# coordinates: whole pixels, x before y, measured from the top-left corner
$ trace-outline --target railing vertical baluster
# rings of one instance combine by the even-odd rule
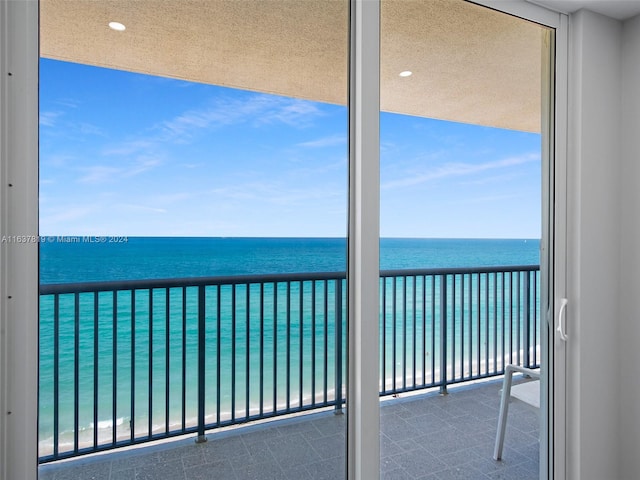
[[[509,293],[509,363],[513,364],[513,341],[514,331],[513,325],[514,293],[514,272],[510,272],[509,277],[509,286],[510,284]]]
[[[277,359],[278,345],[277,319],[278,291],[278,283],[274,281],[273,286],[273,413],[277,412],[277,399],[278,387],[277,383],[278,363]]]
[[[79,428],[79,392],[80,388],[79,383],[79,361],[80,357],[79,352],[80,340],[79,342],[80,328],[79,295],[77,291],[74,295],[74,453],[78,453],[79,444],[78,440]]]
[[[447,274],[440,275],[440,355],[440,394],[447,394],[447,315]]]
[[[392,366],[392,388],[393,392],[397,392],[397,279],[393,276],[392,291],[392,359],[393,361]]]
[[[299,301],[299,407],[302,408],[303,404],[303,371],[304,351],[303,347],[304,343],[304,324],[303,320],[304,314],[304,284],[301,280],[299,283],[300,290]]]
[[[218,285],[216,289],[216,423],[219,427],[221,424],[221,400],[222,396],[221,391],[221,338],[222,334],[221,331],[222,327],[221,316],[221,302],[222,298],[221,289],[221,285]]]
[[[335,395],[336,401],[334,413],[342,413],[342,329],[342,280],[338,278],[335,282],[335,357]]]
[[[417,278],[414,274],[412,284],[413,284],[412,299],[412,321],[413,319],[412,352],[413,388],[416,388],[417,367],[416,363],[417,359],[417,354],[416,350],[417,346],[417,298],[416,290],[417,286]]]
[[[532,296],[533,302],[533,307],[532,311],[533,319],[533,329],[532,327],[533,340],[531,343],[532,352],[533,356],[533,365],[537,365],[537,351],[536,347],[538,340],[537,332],[539,331],[537,323],[538,319],[538,315],[537,288],[538,283],[537,280],[537,272],[532,272],[533,280],[533,292]]]
[[[407,276],[401,278],[402,286],[402,291],[403,295],[402,306],[403,311],[401,312],[403,325],[402,324],[403,334],[402,363],[402,387],[403,391],[406,390],[407,356]]]
[[[205,345],[206,338],[205,331],[205,314],[206,310],[205,305],[205,286],[201,285],[198,288],[198,411],[197,434],[196,443],[202,443],[207,441],[205,434]]]
[[[468,339],[469,377],[471,378],[473,375],[473,277],[474,277],[473,273],[469,273],[468,302],[468,308],[469,312],[468,319]]]
[[[93,440],[94,449],[98,446],[98,402],[99,360],[99,311],[98,292],[93,292],[94,305],[93,306],[94,310],[93,349],[94,356],[93,361]]]
[[[170,291],[167,287],[165,290],[165,432],[169,432],[170,418],[170,387],[169,389],[170,383]]]
[[[117,291],[113,291],[113,296],[112,300],[113,304],[112,315],[112,362],[112,444],[115,445],[117,440],[116,428],[117,420],[117,354],[118,350],[117,333],[118,311]]]
[[[260,319],[259,317],[260,325],[260,393],[260,403],[259,407],[260,411],[260,416],[262,416],[264,412],[264,377],[265,373],[264,368],[264,333],[265,335],[264,326],[264,283],[260,283]]]
[[[477,273],[476,298],[477,302],[476,307],[476,327],[477,331],[476,360],[476,365],[477,375],[480,376],[481,374],[481,349],[482,339],[481,316],[481,293],[482,273]]]
[[[131,404],[130,408],[131,412],[130,419],[130,437],[132,444],[135,439],[135,374],[136,370],[135,366],[136,358],[136,308],[135,289],[131,289],[131,369],[130,400]]]
[[[328,286],[328,281],[324,280],[323,286],[324,286],[324,354],[323,363],[324,399],[324,403],[327,404],[328,402],[328,321],[329,323],[328,314],[328,297],[329,293]]]
[[[291,334],[291,283],[289,280],[286,285],[286,410],[290,411],[291,384]]]
[[[250,290],[251,286],[248,282],[246,285],[245,307],[246,323],[246,330],[245,349],[246,353],[245,390],[245,399],[246,403],[245,408],[246,415],[247,420],[250,416],[250,377],[251,373],[250,366],[251,361],[250,336],[251,331],[250,324],[250,317],[251,303]]]
[[[382,373],[381,371],[383,388],[382,386],[383,393],[386,393],[387,389],[386,371],[387,353],[387,331],[387,324],[386,320],[387,316],[386,311],[386,290],[387,278],[382,276],[382,291],[381,295],[382,299],[382,353],[381,357]]]
[[[456,379],[456,374],[455,370],[456,364],[455,360],[456,356],[455,335],[456,337],[456,274],[452,274],[451,276],[452,282],[451,307],[451,333],[450,331],[451,339],[451,360],[452,358],[451,367],[452,367],[451,378],[452,381]],[[450,334],[447,332],[447,336]]]
[[[501,272],[501,280],[502,284],[501,295],[501,310],[502,314],[501,319],[501,356],[502,360],[501,371],[503,373],[506,367],[505,361],[506,357],[505,344],[505,327],[506,313],[505,309],[506,305],[505,301],[506,297],[505,293],[506,289],[505,276],[505,272]]]
[[[405,276],[401,278],[402,286],[402,313],[401,311],[403,326],[402,324],[403,332],[402,364],[402,387],[403,391],[406,390],[407,359],[407,277]]]
[[[182,287],[182,343],[181,347],[182,359],[182,386],[182,419],[181,417],[183,431],[186,427],[186,345],[187,323],[187,291],[186,287]]]
[[[524,315],[523,324],[524,331],[523,346],[523,365],[526,367],[530,367],[530,352],[529,348],[530,344],[530,313],[529,309],[530,305],[530,272],[524,272],[523,299],[523,311]]]
[[[494,373],[498,371],[497,365],[498,353],[497,347],[498,339],[497,332],[498,334],[498,322],[497,318],[498,308],[498,276],[496,272],[492,274],[494,280],[493,297],[493,368],[492,370]]]
[[[485,275],[485,340],[485,374],[488,375],[489,373],[489,361],[490,341],[489,326],[490,322],[489,305],[490,276],[488,272]]]
[[[430,349],[431,357],[431,385],[437,385],[436,374],[435,376],[436,368],[436,349],[437,345],[436,340],[436,292],[436,275],[430,275],[430,281],[431,289],[430,287],[431,310],[430,314],[431,322],[430,328],[431,350]]]
[[[461,377],[465,379],[465,373],[464,369],[465,357],[464,339],[465,327],[464,323],[465,323],[464,305],[465,301],[465,275],[464,272],[461,276],[460,295],[460,310],[461,314],[460,321],[460,367]]]
[[[312,404],[315,405],[316,403],[316,386],[315,382],[316,376],[316,285],[317,285],[316,281],[312,281],[311,286],[312,284],[311,315],[312,334],[311,345],[311,388]]]
[[[521,296],[522,298],[521,281],[521,272],[517,272],[517,288],[516,292],[517,296],[517,321],[516,325],[517,329],[517,335],[516,339],[517,345],[517,364],[521,366],[521,338],[522,318],[521,309],[522,305]]]
[[[427,330],[427,318],[426,299],[427,279],[426,275],[422,275],[422,331],[423,329],[422,338],[422,385],[426,385],[426,374],[427,364],[426,360],[427,346],[426,340]]]
[[[231,319],[232,323],[231,342],[231,347],[232,351],[231,356],[231,422],[235,424],[236,404],[236,333],[237,327],[236,323],[237,295],[237,285],[233,283],[231,291],[232,298],[231,301]]]
[[[60,327],[59,302],[59,294],[54,294],[54,334],[53,380],[54,384],[53,389],[54,406],[53,411],[53,451],[54,457],[58,457],[59,435],[59,406],[60,401],[59,396],[59,376],[60,372],[59,363],[59,331]],[[97,422],[94,426],[97,428]]]
[[[149,357],[148,368],[148,435],[150,439],[153,435],[153,369],[153,339],[154,333],[153,324],[154,320],[153,309],[153,288],[149,288],[148,307],[149,334],[148,339]]]

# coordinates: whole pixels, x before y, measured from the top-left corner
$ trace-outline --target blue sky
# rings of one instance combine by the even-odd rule
[[[40,83],[40,229],[42,235],[221,236],[345,236],[346,227],[347,191],[347,109],[340,106],[42,59]],[[381,237],[497,238],[538,238],[540,234],[540,135],[385,113],[381,117]]]

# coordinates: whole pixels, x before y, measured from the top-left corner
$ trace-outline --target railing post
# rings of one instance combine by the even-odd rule
[[[444,395],[448,394],[447,389],[447,274],[441,275],[440,292],[440,371],[441,383],[440,388],[440,394]]]
[[[335,298],[335,308],[336,312],[335,316],[336,320],[335,333],[335,397],[336,401],[334,414],[343,414],[342,403],[342,370],[343,366],[342,351],[342,320],[343,322],[342,309],[343,305],[342,298],[342,279],[336,279]]]
[[[198,288],[198,419],[196,443],[203,443],[207,441],[205,434],[205,345],[205,286],[201,284]]]
[[[523,287],[524,291],[523,307],[524,311],[524,323],[523,342],[524,346],[523,353],[523,366],[530,367],[530,295],[530,271],[524,271],[524,283]]]

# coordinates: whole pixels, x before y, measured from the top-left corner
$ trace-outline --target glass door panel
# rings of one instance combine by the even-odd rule
[[[489,472],[521,470],[521,478],[539,478],[539,411],[522,403],[511,404],[501,462],[493,460],[503,375],[508,364],[537,370],[541,367],[540,254],[542,215],[542,62],[548,28],[463,1],[385,1],[381,2],[380,223],[380,302],[381,474],[393,478],[415,478],[421,474],[480,476]],[[517,383],[531,380],[517,375]]]
[[[214,469],[223,478],[342,478],[345,470],[346,325],[346,247],[348,151],[347,73],[348,63],[348,1],[71,2],[48,0],[41,2],[40,119],[40,302],[39,454],[43,477],[54,468],[48,462],[113,448],[100,462],[68,462],[69,476],[100,468],[148,478],[196,477]],[[123,462],[117,448],[187,434],[192,438],[164,445],[159,455],[137,455],[135,461]]]

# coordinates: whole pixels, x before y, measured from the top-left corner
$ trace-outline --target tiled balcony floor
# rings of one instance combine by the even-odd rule
[[[270,479],[297,480],[314,479],[340,480],[344,478],[344,444],[345,416],[323,411],[315,414],[209,434],[207,443],[195,444],[193,437],[127,451],[114,451],[104,454],[41,466],[39,480],[235,480]],[[448,396],[431,393],[386,401],[381,404],[381,478],[385,480],[398,479],[538,479],[539,441],[539,411],[516,400],[511,402],[502,462],[492,460],[502,381],[498,380],[462,387],[450,387]]]

